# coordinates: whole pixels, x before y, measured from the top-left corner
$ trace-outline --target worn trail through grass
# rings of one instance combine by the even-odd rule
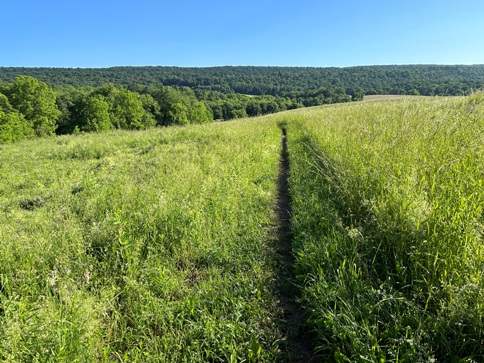
[[[278,180],[278,193],[277,216],[279,221],[278,232],[278,237],[280,260],[280,271],[278,281],[280,303],[283,310],[286,327],[287,343],[287,361],[292,362],[310,362],[312,349],[308,335],[303,326],[304,319],[304,315],[297,301],[299,290],[296,285],[294,279],[294,259],[292,253],[292,244],[290,220],[291,209],[288,183],[289,167],[290,169],[287,147],[287,133],[286,128],[281,128],[282,132],[282,149],[280,159],[280,166]]]
[[[484,94],[448,99],[415,98],[320,107],[228,123],[165,128],[133,132],[122,131],[30,140],[0,146],[0,362],[176,362],[270,362],[361,361],[376,362],[427,361],[484,362],[484,155]]]

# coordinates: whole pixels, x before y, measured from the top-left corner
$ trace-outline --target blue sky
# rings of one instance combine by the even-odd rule
[[[233,1],[209,0],[202,1],[188,0],[161,1],[147,0],[128,1],[124,0],[5,0],[0,7],[0,66],[103,67],[122,65],[165,65],[188,66],[253,65],[291,66],[343,66],[390,64],[484,64],[484,0],[319,0],[261,0]]]

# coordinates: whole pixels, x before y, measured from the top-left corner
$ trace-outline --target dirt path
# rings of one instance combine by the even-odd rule
[[[280,304],[284,312],[285,325],[287,330],[286,362],[300,363],[305,362],[310,362],[312,355],[312,349],[310,336],[304,329],[302,325],[304,321],[304,315],[299,305],[296,300],[299,294],[299,290],[295,284],[293,277],[294,273],[293,269],[294,259],[292,255],[292,244],[290,224],[290,218],[291,210],[288,186],[289,165],[286,136],[286,129],[282,128],[282,149],[278,185],[278,198],[277,213],[279,221],[278,236],[280,260],[280,272],[278,276],[278,284]]]

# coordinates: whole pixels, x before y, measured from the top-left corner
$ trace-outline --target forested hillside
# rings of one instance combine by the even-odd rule
[[[304,107],[361,100],[365,94],[458,95],[468,94],[474,90],[484,88],[484,65],[463,66],[413,65],[409,66],[374,66],[343,68],[258,67],[221,67],[199,68],[163,67],[117,67],[102,69],[36,68],[12,68],[0,67],[0,142],[8,142],[37,136],[118,129],[143,129],[154,126],[181,125],[256,116]]]
[[[135,88],[139,85],[148,86],[166,85],[171,86],[186,86],[191,88],[256,95],[284,96],[293,98],[306,95],[307,92],[323,89],[330,93],[336,89],[358,98],[362,93],[369,94],[413,94],[418,93],[422,95],[458,95],[467,93],[471,89],[482,88],[484,84],[484,65],[390,65],[388,66],[364,66],[341,68],[277,67],[255,67],[251,66],[194,68],[182,67],[121,67],[84,69],[64,68],[24,68],[0,67],[0,81],[12,81],[19,75],[30,75],[52,86],[61,84],[98,86],[108,83],[127,86]]]
[[[346,102],[352,99],[342,91],[326,97],[322,94],[304,98],[292,98],[267,95],[254,96],[197,89],[181,86],[137,86],[135,90],[125,86],[116,86],[110,82],[97,87],[87,86],[57,85],[54,89],[44,82],[30,76],[20,75],[12,82],[0,84],[0,143],[16,141],[33,137],[96,131],[107,131],[113,129],[143,129],[155,126],[182,125],[255,116],[324,103]]]

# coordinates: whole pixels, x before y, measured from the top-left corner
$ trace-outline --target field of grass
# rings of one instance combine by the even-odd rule
[[[302,287],[302,303],[308,313],[309,324],[317,334],[316,348],[320,356],[339,361],[467,361],[484,361],[484,248],[483,244],[484,222],[484,95],[477,94],[468,98],[417,98],[335,106],[298,112],[288,124],[292,209],[293,247],[297,262],[296,271]]]
[[[363,98],[364,102],[365,101],[386,100],[393,99],[410,98],[415,96],[405,95],[365,95]]]
[[[482,239],[484,231],[484,95],[478,94],[465,98],[405,98],[302,109],[254,119],[208,125],[163,128],[134,132],[122,131],[34,140],[0,146],[0,362],[298,362],[288,349],[288,310],[280,300],[291,298],[281,285],[291,282],[282,278],[278,213],[278,179],[280,171],[281,127],[287,129],[292,250],[292,269],[307,330],[313,338],[314,361],[353,362],[484,361],[484,255]]]
[[[186,128],[166,128],[140,132],[119,132],[44,139],[1,146],[0,233],[0,362],[66,361],[71,362],[109,361],[126,362],[208,362],[272,361],[279,356],[284,337],[279,325],[281,310],[274,294],[275,266],[274,239],[276,224],[274,209],[277,190],[281,133],[274,122],[257,120]]]

